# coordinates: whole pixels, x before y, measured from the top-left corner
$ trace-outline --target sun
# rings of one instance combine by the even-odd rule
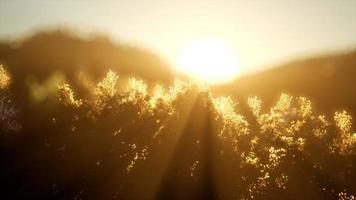
[[[183,49],[181,54],[177,61],[179,70],[188,75],[192,77],[206,82],[210,84],[220,84],[228,82],[234,80],[239,73],[239,68],[235,51],[230,46],[223,42],[219,40],[212,38],[200,38],[202,39],[197,39],[192,42]]]

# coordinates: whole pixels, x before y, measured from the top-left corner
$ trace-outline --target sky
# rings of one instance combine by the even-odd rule
[[[67,26],[72,29],[84,32],[97,32],[104,33],[116,41],[121,41],[151,49],[172,65],[176,65],[176,61],[183,48],[196,39],[203,37],[212,37],[229,44],[236,52],[242,71],[249,72],[262,69],[266,66],[282,63],[292,59],[329,52],[356,49],[356,0],[313,0],[283,1],[251,0],[247,1],[229,0],[204,1],[200,0],[109,0],[57,0],[0,0],[0,38],[6,38],[34,33],[34,31],[43,29]]]

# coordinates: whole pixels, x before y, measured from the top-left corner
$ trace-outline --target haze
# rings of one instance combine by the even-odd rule
[[[141,46],[151,49],[172,65],[176,65],[176,60],[182,49],[194,39],[207,36],[216,38],[230,44],[238,53],[239,62],[243,72],[249,72],[263,69],[263,67],[287,61],[292,58],[299,58],[311,54],[316,54],[331,51],[353,49],[356,45],[356,1],[328,1],[324,0],[304,1],[230,1],[226,0],[214,1],[186,1],[182,0],[172,1],[161,0],[151,1],[136,0],[126,1],[69,1],[1,0],[0,5],[0,38],[4,39],[21,36],[32,33],[37,30],[62,26],[85,32],[97,32],[104,33],[116,40]]]

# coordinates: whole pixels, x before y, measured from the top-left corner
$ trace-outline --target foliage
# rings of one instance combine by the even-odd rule
[[[244,113],[238,110],[243,104],[238,104],[230,97],[217,97],[205,86],[194,83],[176,80],[172,86],[167,88],[161,85],[150,88],[140,79],[130,78],[125,87],[120,85],[119,77],[114,71],[109,71],[106,77],[93,86],[86,96],[77,95],[68,83],[58,87],[58,108],[51,111],[53,117],[50,121],[50,133],[42,132],[38,144],[45,144],[37,150],[46,152],[44,156],[36,159],[44,166],[52,166],[46,170],[48,179],[40,178],[41,184],[32,186],[36,189],[43,188],[42,198],[111,199],[198,198],[191,193],[209,193],[209,198],[218,197],[222,199],[284,199],[288,198],[301,199],[354,199],[356,188],[354,181],[355,174],[356,138],[352,130],[352,117],[346,111],[334,112],[334,124],[324,116],[315,112],[310,101],[304,97],[294,97],[282,93],[277,103],[266,112],[261,100],[256,97],[247,98],[248,111]],[[206,179],[211,174],[215,174],[214,179]]]
[[[1,64],[0,66],[0,130],[4,131],[5,132],[16,132],[20,131],[21,127],[21,126],[18,121],[17,116],[18,111],[15,107],[12,102],[11,95],[8,91],[8,88],[11,80],[10,76],[3,66]]]
[[[7,88],[10,82],[10,77],[8,73],[1,64],[0,67],[0,89],[3,90]]]

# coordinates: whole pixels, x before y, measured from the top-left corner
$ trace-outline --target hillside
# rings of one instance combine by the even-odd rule
[[[310,98],[318,110],[329,113],[339,109],[345,109],[356,115],[356,89],[354,88],[356,84],[356,51],[346,53],[320,56],[321,57],[312,57],[307,59],[294,61],[283,65],[274,67],[269,70],[259,73],[243,77],[228,85],[219,88],[223,93],[232,95],[243,102],[248,96],[255,95],[261,98],[265,103],[270,104],[276,100],[281,92],[283,92],[297,96],[301,95]]]
[[[96,81],[100,78],[110,69],[120,73],[120,79],[131,76],[142,78],[149,84],[158,82],[168,84],[174,79],[174,71],[157,56],[147,50],[122,44],[118,44],[103,36],[84,38],[66,31],[39,32],[21,41],[6,41],[0,42],[0,62],[8,68],[13,77],[12,90],[19,99],[27,99],[30,94],[29,90],[38,90],[43,84],[54,83],[58,84],[64,81],[70,82],[78,89],[77,77],[79,72],[86,72]],[[315,104],[317,109],[328,114],[342,108],[356,115],[356,91],[352,88],[356,81],[356,51],[326,55],[293,61],[279,66],[272,67],[266,71],[242,77],[228,85],[216,87],[221,94],[234,96],[239,102],[244,102],[248,96],[257,95],[269,106],[277,99],[282,92],[297,96],[301,95],[310,98]]]
[[[85,78],[91,81],[95,81],[102,78],[110,69],[120,74],[120,79],[124,80],[131,76],[143,79],[148,83],[169,83],[174,78],[170,67],[165,63],[155,54],[145,49],[120,43],[115,43],[105,36],[101,35],[92,35],[84,37],[76,33],[65,30],[55,31],[39,32],[29,36],[21,40],[6,40],[0,41],[0,64],[4,64],[13,78],[11,88],[17,100],[17,104],[25,110],[34,105],[28,104],[31,102],[49,102],[47,100],[55,95],[57,89],[57,85],[67,82],[74,84],[74,88],[82,94],[85,94],[85,90],[78,78],[81,73],[87,75]]]
[[[76,70],[85,70],[95,75],[101,75],[106,74],[107,70],[110,69],[120,72],[121,75],[136,75],[148,81],[168,81],[171,77],[171,72],[167,65],[158,56],[147,50],[125,44],[115,43],[105,36],[98,35],[86,38],[67,31],[54,31],[50,32],[40,32],[22,40],[24,41],[0,42],[0,61],[8,66],[9,69],[15,73],[20,71],[24,74],[33,74],[40,79],[47,76],[54,71],[59,70],[63,70],[67,76],[73,75]]]

